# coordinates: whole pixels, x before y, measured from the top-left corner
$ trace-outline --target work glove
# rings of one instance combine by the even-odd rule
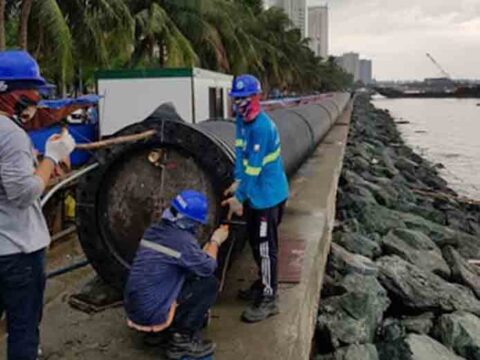
[[[233,195],[237,190],[239,186],[240,182],[239,180],[236,180],[230,185],[231,186],[224,191],[224,196],[226,196]]]
[[[229,226],[227,225],[223,225],[216,229],[211,238],[211,241],[217,244],[219,248],[227,239],[229,235]]]
[[[232,220],[231,219],[234,213],[238,216],[242,216],[243,214],[243,204],[234,196],[228,199],[223,201],[221,204],[223,206],[229,206],[229,211],[227,217],[228,220]]]
[[[62,160],[68,157],[75,148],[76,142],[67,130],[63,130],[61,134],[54,134],[47,140],[45,153],[45,157],[50,159],[57,165]]]

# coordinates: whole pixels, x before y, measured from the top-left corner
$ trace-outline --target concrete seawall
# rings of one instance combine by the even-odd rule
[[[214,320],[208,332],[218,345],[216,358],[233,360],[306,359],[310,357],[322,281],[327,257],[329,250],[334,219],[337,185],[342,166],[352,107],[351,102],[343,114],[332,128],[311,157],[301,168],[291,183],[291,197],[288,203],[284,219],[280,229],[280,249],[294,242],[304,242],[303,258],[296,259],[303,262],[300,284],[280,286],[279,298],[281,314],[259,324],[244,324],[239,321],[241,312],[246,305],[234,299],[238,289],[245,286],[255,279],[254,265],[247,248],[242,258],[237,260],[229,276],[226,288],[213,312]]]

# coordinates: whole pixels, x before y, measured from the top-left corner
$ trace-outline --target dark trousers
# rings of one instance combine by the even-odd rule
[[[214,275],[206,277],[191,276],[187,278],[177,299],[178,304],[171,329],[177,332],[189,334],[194,334],[200,331],[204,324],[209,310],[216,301],[218,290],[218,280]]]
[[[0,256],[0,316],[5,311],[6,315],[8,339],[7,360],[36,360],[38,355],[39,337],[39,326],[42,314],[43,298],[46,279],[44,270],[45,258],[45,249],[29,254],[19,254]]]
[[[256,286],[263,288],[263,297],[271,297],[276,295],[278,284],[277,268],[278,252],[278,227],[281,222],[283,215],[283,211],[285,203],[284,202],[274,207],[265,209],[254,209],[247,204],[245,211],[247,226],[248,239],[252,249],[254,259],[258,267],[259,278],[256,282]]]

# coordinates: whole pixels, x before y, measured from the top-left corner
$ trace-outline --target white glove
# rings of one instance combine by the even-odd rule
[[[217,244],[219,248],[227,239],[229,235],[229,226],[227,225],[223,225],[216,229],[211,238],[211,241]]]
[[[235,214],[238,216],[242,216],[243,214],[243,205],[236,197],[232,197],[224,201],[220,204],[223,206],[229,206],[229,211],[227,217],[228,221],[229,220],[231,219],[233,214]]]
[[[71,136],[67,130],[66,130],[59,134],[55,134],[50,137],[47,141],[46,145],[45,156],[50,159],[56,164],[57,164],[62,160],[68,157],[72,153],[75,148],[76,143],[72,136]]]
[[[230,186],[229,188],[224,191],[224,196],[233,195],[235,193],[239,186],[240,182],[239,180],[235,180]]]

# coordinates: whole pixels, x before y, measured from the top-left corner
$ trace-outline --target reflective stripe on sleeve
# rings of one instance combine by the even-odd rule
[[[250,166],[247,159],[243,159],[243,163],[245,174],[252,176],[257,176],[261,173],[262,167],[256,167]],[[280,146],[278,149],[271,153],[265,156],[262,162],[262,166],[266,165],[275,161],[280,157],[281,151]]]
[[[179,259],[181,257],[181,253],[175,250],[170,248],[150,241],[143,239],[142,239],[140,243],[141,246],[145,247],[165,255]]]
[[[279,158],[280,156],[281,150],[280,146],[278,149],[273,152],[269,154],[264,157],[263,162],[262,164],[265,165],[269,163],[273,162]]]

